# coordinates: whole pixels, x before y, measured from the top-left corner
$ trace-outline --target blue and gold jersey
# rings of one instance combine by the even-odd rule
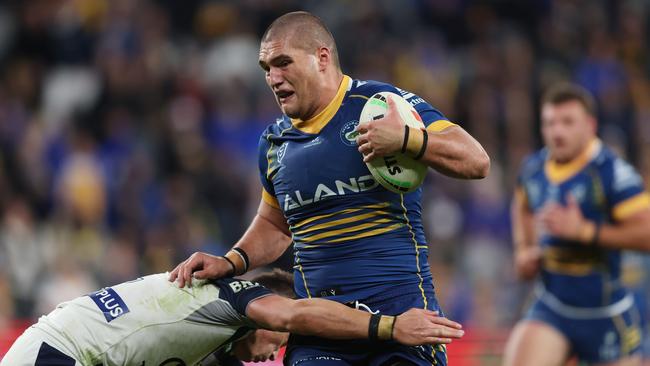
[[[585,218],[600,223],[615,223],[650,206],[650,196],[645,192],[642,180],[633,167],[602,145],[599,140],[594,140],[581,155],[568,164],[558,165],[548,158],[548,151],[543,149],[526,160],[523,165],[516,194],[520,195],[531,212],[538,213],[547,203],[554,202],[565,204],[567,194],[574,195]],[[541,279],[544,289],[564,304],[582,307],[600,307],[609,305],[621,300],[627,293],[621,282],[621,251],[609,249],[561,240],[541,231],[538,235],[543,252],[543,262]]]
[[[415,107],[430,131],[439,131],[452,125],[441,113],[417,96],[384,83],[354,80],[344,75],[336,96],[321,113],[307,121],[293,120],[284,116],[268,127],[260,139],[259,164],[265,202],[282,210],[292,233],[295,252],[295,280],[297,294],[301,297],[326,297],[342,302],[358,300],[394,291],[433,294],[433,285],[427,261],[428,252],[421,219],[421,188],[409,194],[395,194],[380,186],[373,178],[357,149],[355,129],[363,106],[372,95],[383,90],[400,94]]]

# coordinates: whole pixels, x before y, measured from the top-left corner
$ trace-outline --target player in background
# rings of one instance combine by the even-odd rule
[[[336,43],[321,19],[305,12],[293,12],[281,16],[270,25],[262,38],[258,61],[283,115],[262,134],[259,146],[259,167],[263,190],[258,212],[245,234],[224,257],[196,253],[172,271],[170,280],[179,279],[181,286],[191,281],[192,274],[198,278],[217,278],[246,271],[272,263],[293,243],[295,288],[300,298],[322,297],[384,314],[398,314],[411,307],[416,307],[439,311],[428,263],[428,249],[421,218],[421,188],[409,194],[395,194],[380,186],[369,173],[364,161],[402,151],[449,176],[476,180],[486,176],[489,169],[489,158],[481,145],[464,130],[418,96],[386,83],[351,79],[341,71]],[[335,342],[313,337],[291,337],[285,361],[288,365],[373,364],[446,364],[445,346],[409,348],[397,345],[378,348],[366,342]],[[397,93],[414,106],[427,128],[408,129],[397,112],[393,100],[388,98],[388,111],[384,117],[368,123],[359,123],[360,112],[368,99],[381,90]]]
[[[561,83],[548,90],[541,102],[541,127],[545,148],[529,157],[522,166],[512,205],[512,217],[516,272],[525,280],[538,276],[535,300],[522,321],[516,325],[507,344],[504,362],[505,366],[561,366],[573,355],[591,365],[641,365],[639,353],[642,335],[640,313],[634,297],[621,281],[622,250],[650,251],[650,197],[644,189],[642,180],[633,167],[602,144],[596,135],[597,127],[595,105],[592,96],[580,86]]]
[[[151,275],[104,289],[59,305],[53,312],[41,318],[18,338],[0,363],[1,366],[78,365],[92,366],[135,365],[200,365],[209,355],[218,362],[228,359],[231,354],[246,361],[261,361],[274,356],[280,346],[286,343],[289,331],[341,339],[368,338],[378,341],[394,341],[412,345],[443,342],[447,343],[462,336],[460,325],[423,309],[413,309],[396,317],[374,315],[330,301],[319,299],[296,300],[270,292],[293,296],[293,281],[290,274],[278,270],[259,275],[251,281],[230,278],[210,281],[200,286],[181,288],[167,280],[169,273]]]

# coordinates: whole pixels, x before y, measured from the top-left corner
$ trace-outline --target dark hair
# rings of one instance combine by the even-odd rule
[[[564,82],[552,86],[546,90],[542,98],[542,105],[547,104],[556,105],[571,101],[578,101],[584,107],[588,114],[595,117],[596,115],[596,104],[594,98],[591,93],[581,86],[580,85]]]
[[[251,278],[251,281],[256,282],[260,284],[275,293],[282,296],[294,299],[296,298],[294,290],[294,282],[292,274],[286,271],[276,268],[271,271],[258,274]]]
[[[329,48],[332,54],[332,60],[335,66],[340,70],[340,65],[337,47],[333,36],[323,21],[318,17],[308,12],[302,11],[298,11],[285,14],[277,18],[271,23],[262,36],[262,42],[266,42],[273,39],[282,38],[286,38],[291,40],[293,46],[312,52],[318,47],[325,46]]]

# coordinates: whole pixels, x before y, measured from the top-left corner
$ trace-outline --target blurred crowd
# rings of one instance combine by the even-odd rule
[[[336,37],[344,73],[356,78],[387,81],[420,95],[479,139],[492,158],[491,174],[486,180],[460,183],[432,172],[426,181],[424,209],[432,270],[446,315],[471,327],[502,328],[512,325],[521,312],[528,285],[517,283],[512,270],[508,211],[511,192],[521,159],[540,146],[538,98],[545,87],[559,80],[575,80],[595,94],[599,103],[599,130],[603,140],[629,159],[650,183],[650,0],[485,0],[328,0],[217,0],[17,0],[0,2],[0,329],[5,320],[34,317],[52,309],[60,301],[148,273],[166,271],[197,250],[223,254],[245,230],[258,205],[261,191],[256,162],[258,136],[280,113],[257,62],[260,36],[273,19],[289,10],[308,10],[321,17]],[[629,280],[642,285],[647,258],[635,255],[629,262]],[[291,254],[287,252],[277,265],[291,268]]]

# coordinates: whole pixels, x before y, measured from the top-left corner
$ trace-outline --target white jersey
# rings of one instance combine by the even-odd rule
[[[135,365],[139,366],[158,365],[195,365],[212,353],[240,338],[257,326],[244,316],[246,306],[250,301],[271,294],[268,290],[255,283],[233,279],[223,279],[197,286],[181,288],[167,280],[168,274],[156,274],[103,289],[61,304],[51,313],[42,317],[33,327],[46,333],[58,341],[56,348],[75,359],[83,365]]]

